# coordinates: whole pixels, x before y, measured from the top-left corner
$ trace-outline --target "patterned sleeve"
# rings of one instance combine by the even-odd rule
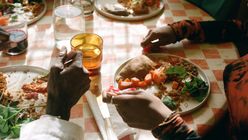
[[[155,135],[153,136],[161,140],[199,140],[201,139],[200,136],[197,135],[195,131],[191,130],[185,123],[181,117],[177,114],[173,114],[162,123],[159,126],[152,130],[152,134]]]
[[[176,22],[174,23],[169,25],[174,31],[176,35],[177,39],[178,42],[182,39],[186,38],[190,40],[204,42],[204,41],[209,42],[213,42],[232,41],[236,41],[247,40],[248,36],[248,21],[242,22],[237,20],[229,21],[202,21],[200,22],[192,20],[182,20],[184,21]]]

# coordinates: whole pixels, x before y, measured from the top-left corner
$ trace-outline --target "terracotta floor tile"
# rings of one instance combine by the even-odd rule
[[[162,23],[166,24],[170,24],[174,22],[174,19],[171,17],[165,17],[162,22]]]
[[[200,49],[200,45],[198,44],[194,44],[186,42],[187,43],[183,43],[183,47],[186,49]],[[185,41],[184,40],[184,42],[185,42]]]
[[[217,44],[217,48],[225,49],[229,49],[234,47],[233,43],[220,43],[222,44]]]
[[[210,86],[211,90],[210,89],[211,93],[220,93],[221,95],[221,92],[217,82],[210,82]]]
[[[85,131],[86,133],[93,132],[99,132],[99,130],[97,126],[96,122],[94,118],[86,118],[85,121]]]
[[[53,10],[52,9],[48,9],[46,13],[45,12],[45,16],[52,16]]]
[[[186,57],[185,53],[183,52],[185,51],[172,51],[174,52],[169,52],[170,54],[177,55],[182,57]]]
[[[83,104],[76,104],[76,106],[75,104],[71,110],[71,114],[70,118],[78,118],[83,117]]]
[[[39,24],[41,25],[37,25],[37,27],[36,31],[39,32],[45,31],[45,30],[50,28],[51,26],[51,24]]]
[[[201,67],[199,68],[205,69],[209,69],[209,67],[206,61],[207,60],[194,59],[190,59],[191,61],[199,66]]]
[[[7,62],[0,62],[0,67],[8,65],[7,64]]]
[[[221,58],[219,53],[218,50],[214,49],[205,49],[203,50],[202,50],[204,55],[205,55],[206,58]]]
[[[189,19],[198,21],[202,21],[203,20],[202,17],[192,16],[190,16]]]
[[[10,55],[9,60],[13,61],[18,60],[25,60],[26,58],[26,54],[24,52],[24,54],[13,56],[11,56]]]
[[[214,112],[214,117],[217,118],[221,118],[225,112],[224,111],[223,109],[217,108],[212,108],[213,114]]]
[[[210,128],[210,126],[208,125],[203,125],[205,124],[199,125],[201,124],[198,125],[197,126],[197,130],[199,131],[197,131],[200,136],[203,136]]]
[[[223,61],[227,64],[230,64],[232,62],[236,60],[237,59],[226,59]]]
[[[183,3],[184,8],[187,9],[195,9],[196,8],[193,4],[187,3]]]
[[[82,96],[82,98],[83,102],[87,102],[87,100],[86,96]]]
[[[223,81],[223,70],[212,70],[215,76],[216,80],[221,81]]]
[[[183,120],[188,124],[193,124],[193,117],[190,115],[185,115],[187,116],[182,116]]]
[[[183,10],[172,10],[172,14],[175,16],[186,16],[186,12]]]

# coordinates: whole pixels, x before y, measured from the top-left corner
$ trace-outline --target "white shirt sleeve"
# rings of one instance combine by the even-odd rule
[[[48,115],[44,115],[39,119],[24,125],[21,128],[20,136],[20,140],[83,140],[83,131],[81,127],[71,122],[60,119],[59,119],[56,117]]]

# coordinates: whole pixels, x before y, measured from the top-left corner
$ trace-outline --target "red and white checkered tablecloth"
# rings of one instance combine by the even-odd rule
[[[102,88],[113,85],[113,79],[115,71],[122,63],[131,58],[141,54],[142,49],[139,44],[150,28],[165,25],[177,21],[186,19],[207,20],[212,20],[212,18],[205,12],[193,5],[183,0],[166,0],[164,12],[160,15],[148,20],[136,22],[121,22],[106,18],[95,12],[93,16],[86,18],[86,32],[92,32],[101,36],[104,40],[103,59],[101,71]],[[209,99],[201,108],[189,115],[183,117],[192,129],[196,130],[200,135],[204,135],[222,116],[226,109],[226,99],[224,93],[222,74],[226,64],[238,58],[238,56],[235,47],[232,43],[212,44],[191,44],[186,41],[177,44],[173,47],[167,48],[167,52],[184,57],[199,65],[210,79],[211,85],[211,93]],[[58,53],[58,51],[55,47],[52,24],[52,0],[47,0],[48,4],[48,10],[43,18],[29,27],[28,32],[28,38],[29,44],[28,51],[24,54],[17,56],[8,56],[0,53],[0,66],[19,65],[30,65],[42,67],[48,69],[53,62],[54,58]],[[95,120],[85,97],[82,97],[78,104],[74,106],[71,112],[71,121],[75,122],[84,128],[84,136],[86,140],[97,140],[102,138]],[[142,131],[140,134],[140,139],[151,139],[142,134],[147,134]],[[123,139],[127,140],[128,138]]]

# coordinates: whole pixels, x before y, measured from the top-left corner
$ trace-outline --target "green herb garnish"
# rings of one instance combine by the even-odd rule
[[[206,84],[202,79],[196,77],[192,77],[194,78],[189,82],[185,82],[185,86],[183,88],[181,92],[181,94],[186,94],[184,93],[189,92],[190,95],[196,100],[200,102],[203,101],[206,96],[208,90],[208,86]]]
[[[0,139],[9,138],[18,138],[20,133],[21,124],[27,123],[32,121],[32,119],[28,118],[22,118],[20,114],[21,114],[25,111],[22,109],[20,109],[16,107],[13,107],[0,105]]]
[[[172,110],[175,110],[177,107],[175,101],[169,96],[165,96],[162,100],[162,101],[166,106]]]
[[[174,67],[170,67],[170,68],[166,70],[166,74],[169,75],[175,75],[180,77],[178,78],[182,78],[182,79],[186,77],[187,76],[187,72],[185,68],[181,66],[172,66]]]

